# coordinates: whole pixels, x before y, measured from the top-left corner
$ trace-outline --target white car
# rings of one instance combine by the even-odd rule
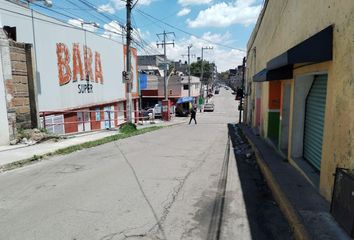
[[[154,109],[154,117],[162,117],[162,105],[158,104],[155,104]]]
[[[212,103],[206,103],[204,106],[204,112],[213,112],[214,110],[214,104]]]

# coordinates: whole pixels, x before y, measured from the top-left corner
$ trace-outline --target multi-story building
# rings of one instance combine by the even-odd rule
[[[354,39],[354,1],[350,0],[337,1],[331,0],[299,0],[295,1],[277,0],[267,0],[248,43],[247,52],[246,112],[244,121],[259,131],[260,135],[268,142],[273,145],[317,187],[321,193],[327,200],[331,199],[336,168],[354,169]]]

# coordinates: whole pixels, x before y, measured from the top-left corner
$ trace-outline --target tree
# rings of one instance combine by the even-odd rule
[[[213,71],[215,64],[205,60],[203,62],[203,79],[201,79],[201,82],[204,83],[209,82],[210,78],[211,79]],[[191,67],[191,75],[197,77],[201,78],[201,69],[202,61],[198,61],[193,63],[192,62],[190,69]]]

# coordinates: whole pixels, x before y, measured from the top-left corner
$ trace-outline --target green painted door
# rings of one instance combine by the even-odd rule
[[[305,124],[304,135],[304,151],[303,155],[306,160],[317,169],[320,170],[322,154],[322,144],[325,112],[327,83],[327,75],[317,75],[315,77],[309,93],[306,100]]]

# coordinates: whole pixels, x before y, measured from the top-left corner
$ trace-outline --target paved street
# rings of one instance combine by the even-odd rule
[[[223,90],[214,98],[215,112],[197,114],[198,125],[182,124],[157,131],[63,156],[58,156],[36,164],[12,171],[0,173],[0,239],[100,239],[104,240],[113,239],[137,238],[150,239],[207,239],[213,212],[215,198],[228,139],[227,130],[227,123],[233,122],[237,119],[236,104],[230,90]],[[238,239],[248,239],[250,235],[244,207],[241,207],[231,214],[225,214],[226,217],[236,218],[239,223],[236,227]],[[239,206],[243,206],[242,191],[238,190],[236,196]],[[233,177],[236,187],[240,189],[238,178]]]

